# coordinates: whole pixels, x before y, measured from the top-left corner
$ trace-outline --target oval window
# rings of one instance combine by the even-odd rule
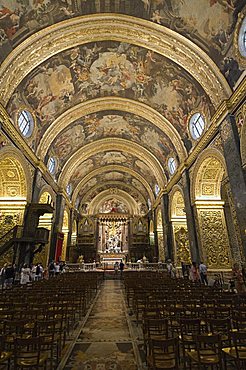
[[[168,159],[168,166],[170,174],[173,175],[175,172],[177,167],[177,163],[175,159],[175,158],[172,157]]]
[[[53,174],[55,173],[56,167],[56,159],[54,157],[50,157],[48,163],[47,167],[50,173]]]
[[[23,111],[19,112],[18,119],[18,125],[21,132],[24,137],[30,137],[33,131],[34,123],[34,119],[31,113],[27,110],[21,110]]]
[[[241,25],[239,33],[238,44],[239,49],[240,53],[243,57],[246,57],[246,17],[245,17]]]
[[[193,114],[190,119],[189,124],[190,133],[193,139],[197,140],[202,134],[204,130],[205,126],[205,121],[203,116],[201,113],[197,112],[198,113]]]

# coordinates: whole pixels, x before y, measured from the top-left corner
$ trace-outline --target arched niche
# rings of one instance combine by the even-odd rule
[[[30,172],[26,161],[22,154],[16,149],[7,147],[2,149],[1,148],[0,169],[0,237],[2,236],[10,230],[16,225],[22,225],[24,216],[25,207],[28,201],[30,201],[32,184]]]
[[[193,200],[195,208],[195,214],[198,227],[198,232],[200,251],[200,258],[211,268],[222,269],[231,268],[231,254],[227,229],[224,211],[224,202],[221,198],[221,182],[226,173],[224,160],[221,154],[217,150],[209,149],[204,151],[198,159],[194,169],[194,173],[192,178]]]
[[[39,221],[38,227],[43,227],[49,230],[50,231],[49,236],[49,240],[47,244],[43,249],[41,253],[37,254],[35,257],[34,263],[36,263],[40,262],[45,266],[48,264],[50,248],[51,238],[51,234],[53,219],[53,214],[51,213],[44,213],[46,214],[40,216]],[[46,186],[41,189],[41,191],[39,197],[39,203],[44,204],[50,203],[48,204],[54,204],[54,195],[52,190],[50,186]]]
[[[186,264],[191,264],[191,257],[189,239],[185,209],[183,193],[180,187],[176,186],[170,195],[170,216],[172,227],[173,238],[174,262],[179,266],[181,266],[181,262],[184,262]]]

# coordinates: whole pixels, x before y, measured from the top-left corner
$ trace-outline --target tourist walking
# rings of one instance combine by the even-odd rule
[[[24,285],[30,282],[31,274],[31,270],[27,264],[24,264],[24,265],[21,270],[21,274],[20,283],[22,285]]]
[[[200,279],[199,272],[196,262],[192,262],[192,265],[190,271],[190,278],[192,282],[199,282]]]
[[[208,285],[207,272],[207,267],[202,261],[199,266],[199,270],[201,282],[203,284]]]
[[[246,288],[245,283],[243,278],[243,274],[240,268],[238,263],[235,263],[232,270],[233,274],[233,278],[235,282],[235,287],[237,291],[237,293],[244,293],[246,292]]]

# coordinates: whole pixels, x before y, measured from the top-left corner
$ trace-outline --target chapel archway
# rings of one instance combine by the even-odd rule
[[[170,216],[172,227],[173,238],[174,248],[173,247],[174,253],[174,263],[181,267],[181,262],[184,262],[186,264],[191,264],[191,254],[190,249],[188,232],[187,225],[187,221],[186,217],[184,200],[183,193],[179,187],[175,187],[172,192],[171,197]]]
[[[202,260],[211,268],[231,268],[231,258],[229,242],[224,211],[224,202],[221,197],[221,186],[222,180],[225,174],[225,166],[222,155],[215,150],[208,150],[203,153],[198,160],[195,169],[193,179],[193,197],[195,209],[195,213],[198,225],[198,235],[200,250],[200,260]]]

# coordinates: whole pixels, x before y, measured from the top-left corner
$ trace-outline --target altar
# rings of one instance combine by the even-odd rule
[[[126,259],[126,254],[124,253],[100,253],[100,262],[102,265],[104,269],[113,269],[116,262],[120,263],[123,259],[124,264]]]

